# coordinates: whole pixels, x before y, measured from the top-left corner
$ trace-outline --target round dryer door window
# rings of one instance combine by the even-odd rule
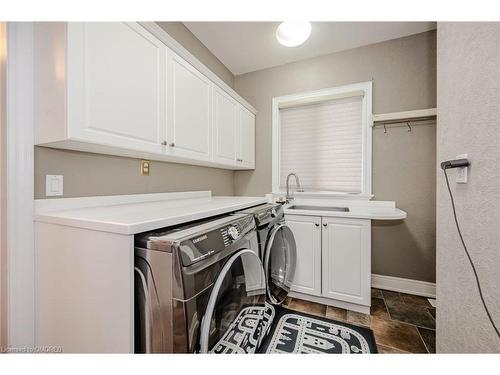
[[[215,282],[211,292],[205,313],[203,317],[200,329],[200,353],[255,353],[268,329],[273,317],[274,309],[270,306],[266,307],[265,303],[266,289],[265,276],[261,261],[255,252],[249,249],[243,249],[232,255],[224,265]]]
[[[296,260],[296,246],[294,237],[290,228],[283,223],[280,223],[273,228],[270,233],[267,241],[264,259],[264,267],[267,284],[267,294],[270,301],[274,304],[281,304],[287,296],[291,287],[295,270]]]

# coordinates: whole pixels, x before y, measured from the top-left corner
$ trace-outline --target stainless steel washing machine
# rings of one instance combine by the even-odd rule
[[[266,277],[268,301],[275,305],[282,304],[290,291],[295,271],[297,257],[295,240],[292,231],[286,224],[284,218],[284,211],[282,205],[278,204],[269,203],[236,212],[239,214],[250,214],[254,216],[259,240],[259,253],[263,264]]]
[[[135,352],[140,353],[192,353],[196,352],[235,353],[251,353],[257,350],[268,322],[272,320],[265,306],[266,283],[264,271],[259,256],[258,240],[253,216],[247,214],[229,215],[176,228],[136,235],[135,247]]]

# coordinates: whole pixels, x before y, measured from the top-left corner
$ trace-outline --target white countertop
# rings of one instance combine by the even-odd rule
[[[211,192],[190,192],[188,193],[169,193],[100,197],[78,198],[46,199],[35,201],[35,221],[128,235],[175,225],[235,211],[268,202],[265,197],[247,197],[211,196]]]
[[[296,193],[293,201],[284,206],[284,213],[287,215],[306,215],[313,216],[336,217],[360,219],[381,220],[401,220],[407,218],[407,213],[396,207],[395,201],[379,201],[363,199],[352,199],[352,197],[344,196],[330,197],[326,196]],[[305,209],[307,210],[289,209],[294,205],[304,205],[320,207],[349,207],[349,212],[323,210],[319,209]],[[268,199],[274,200],[283,194],[267,194]]]

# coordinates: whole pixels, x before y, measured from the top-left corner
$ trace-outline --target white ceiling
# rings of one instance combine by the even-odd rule
[[[187,28],[235,75],[241,74],[318,56],[402,37],[431,30],[436,28],[436,23],[432,22],[313,22],[311,36],[303,45],[290,48],[282,46],[278,43],[275,37],[275,31],[280,22],[184,22]]]

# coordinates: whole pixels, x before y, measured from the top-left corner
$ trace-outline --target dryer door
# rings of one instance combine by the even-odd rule
[[[267,326],[266,322],[270,320],[270,312],[265,312],[265,294],[266,288],[264,272],[261,261],[255,252],[249,249],[243,249],[231,256],[220,272],[212,289],[200,329],[200,353],[254,353],[259,346]]]
[[[271,303],[276,304],[282,304],[289,292],[291,287],[295,270],[296,260],[296,246],[294,237],[290,228],[284,223],[279,223],[271,230],[267,240],[264,258],[264,267],[267,285],[267,294]]]
[[[150,265],[147,260],[141,257],[135,257],[134,273],[135,291],[134,295],[135,303],[135,309],[134,314],[135,321],[134,325],[135,331],[134,335],[135,339],[135,353],[160,353],[166,351],[166,345],[164,331],[163,321],[161,317],[161,311],[160,302],[157,289]]]

